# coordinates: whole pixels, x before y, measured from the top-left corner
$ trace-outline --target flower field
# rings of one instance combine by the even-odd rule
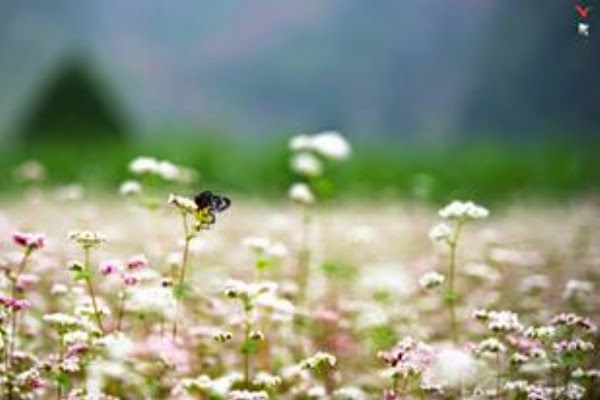
[[[289,190],[290,203],[269,202],[209,191],[207,185],[194,183],[193,172],[167,161],[142,156],[129,164],[131,178],[112,194],[96,194],[75,186],[57,191],[32,186],[17,197],[0,200],[0,392],[4,399],[326,399],[592,399],[600,397],[598,341],[600,250],[599,235],[600,206],[592,199],[559,204],[510,204],[496,209],[461,200],[439,205],[439,209],[398,201],[320,201],[327,196],[327,170],[350,157],[351,148],[341,137],[329,133],[292,139],[291,167],[298,179]],[[34,182],[42,167],[29,163],[20,172]]]

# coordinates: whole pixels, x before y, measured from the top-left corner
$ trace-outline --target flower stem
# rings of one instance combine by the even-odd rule
[[[458,343],[458,326],[455,307],[457,300],[457,294],[454,285],[455,281],[456,259],[458,241],[463,224],[463,220],[459,220],[456,226],[452,237],[448,242],[450,250],[449,273],[447,299],[446,298],[448,304],[450,316],[451,336],[454,343]]]
[[[105,334],[102,324],[102,318],[98,307],[94,290],[92,280],[90,265],[90,251],[89,247],[84,247],[84,267],[85,273],[84,275],[88,290],[91,298],[94,311],[95,318],[99,329],[104,336],[104,332]]]
[[[309,282],[310,264],[309,230],[311,221],[311,216],[307,207],[304,206],[302,220],[302,232],[300,248],[298,254],[298,260],[297,281],[299,285],[298,298],[298,303],[303,303],[306,296],[307,287]]]
[[[172,333],[172,339],[175,340],[177,336],[177,325],[178,321],[179,307],[180,297],[183,297],[185,290],[184,286],[186,270],[188,261],[189,247],[190,242],[193,237],[190,233],[187,219],[186,214],[182,212],[182,218],[185,240],[182,256],[182,262],[180,275],[174,288],[175,292],[175,310]]]

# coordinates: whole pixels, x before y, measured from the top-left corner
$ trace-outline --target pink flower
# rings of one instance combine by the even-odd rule
[[[20,246],[25,247],[32,250],[36,249],[40,249],[44,247],[45,238],[44,234],[38,233],[15,232],[13,235],[13,241]]]
[[[103,262],[100,266],[100,271],[103,276],[107,276],[115,273],[119,271],[120,269],[118,264],[114,261],[105,261],[107,262]]]
[[[17,284],[17,288],[23,291],[32,289],[39,280],[39,278],[37,275],[29,274],[21,274],[18,278]]]
[[[398,397],[394,390],[385,390],[384,393],[383,400],[398,400]]]
[[[123,278],[125,285],[130,286],[135,286],[139,281],[140,280],[136,277],[132,275],[125,275]]]
[[[127,267],[132,270],[140,269],[148,266],[148,262],[145,256],[140,254],[141,255],[137,255],[130,258],[127,263]]]
[[[23,299],[18,299],[4,296],[0,295],[0,304],[5,307],[8,308],[12,308],[16,311],[22,310],[23,309],[27,309],[31,307],[31,303],[29,300]]]

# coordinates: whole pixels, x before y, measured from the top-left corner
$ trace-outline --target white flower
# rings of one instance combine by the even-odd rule
[[[268,400],[269,398],[267,392],[263,391],[258,391],[238,390],[234,390],[229,393],[227,399],[230,400]]]
[[[446,242],[450,240],[452,236],[453,231],[447,224],[443,223],[439,223],[432,228],[429,233],[430,239],[435,242]]]
[[[301,183],[295,183],[290,187],[288,194],[291,200],[300,204],[305,205],[313,204],[315,202],[315,198],[313,194],[307,184]]]
[[[143,156],[139,156],[130,162],[129,167],[130,172],[134,174],[140,175],[148,173],[158,173],[159,169],[159,161],[152,157]]]
[[[567,283],[563,292],[562,297],[566,299],[572,299],[579,295],[588,295],[592,293],[594,289],[593,283],[589,281],[579,280],[569,280]]]
[[[475,383],[478,378],[478,371],[480,368],[475,359],[468,353],[462,350],[455,348],[444,349],[436,353],[437,357],[431,369],[427,371],[430,376],[426,376],[433,381],[437,382],[441,382],[450,387],[461,387]]]
[[[252,251],[258,256],[265,256],[269,258],[281,258],[286,257],[288,253],[287,249],[283,243],[279,242],[275,242],[270,239],[266,237],[252,236],[248,236],[243,241],[243,245],[247,247]]]
[[[44,179],[46,175],[46,169],[44,165],[39,162],[35,160],[29,160],[19,165],[15,170],[15,174],[19,180],[34,182],[39,181]]]
[[[445,281],[445,276],[437,272],[433,271],[434,272],[429,272],[424,274],[419,280],[419,284],[424,288],[429,289],[436,287],[440,285]]]
[[[439,212],[439,216],[445,219],[482,219],[488,217],[489,211],[485,208],[474,203],[470,201],[462,202],[464,201],[455,200],[443,208]]]
[[[312,151],[325,158],[339,161],[347,159],[351,153],[351,148],[348,142],[340,133],[333,131],[325,131],[310,136],[308,135],[300,135],[291,139],[289,143],[289,148],[293,151]]]
[[[366,395],[362,390],[357,387],[347,386],[348,387],[343,387],[336,390],[333,394],[333,400],[366,400]]]
[[[292,171],[302,175],[309,176],[319,176],[323,171],[323,167],[321,161],[317,157],[310,153],[306,152],[302,152],[292,157],[291,163],[291,167]]]
[[[255,385],[262,386],[269,388],[275,387],[281,384],[282,381],[280,377],[272,375],[263,371],[259,371],[256,375],[253,382]]]
[[[290,150],[295,151],[300,151],[311,150],[312,148],[312,141],[310,136],[306,135],[299,135],[290,139],[289,144],[289,146]]]
[[[68,239],[76,242],[80,245],[85,248],[89,248],[98,246],[107,240],[105,236],[98,232],[86,230],[70,230],[67,235]]]
[[[490,311],[488,314],[489,322],[487,328],[495,332],[521,332],[524,328],[520,322],[517,314],[509,311]]]
[[[169,194],[168,203],[178,208],[182,211],[187,213],[191,213],[196,212],[198,208],[196,204],[193,200],[183,196],[173,194]]]
[[[178,181],[181,175],[179,167],[172,163],[168,161],[163,160],[158,162],[157,170],[157,174],[167,181]]]
[[[340,133],[333,131],[324,131],[313,136],[311,146],[314,151],[326,158],[334,160],[345,160],[351,155],[351,147],[347,141]]]
[[[301,367],[305,369],[314,369],[322,365],[331,368],[335,367],[336,363],[336,357],[329,353],[320,351],[311,357],[305,359],[300,362]]]
[[[133,180],[127,180],[122,183],[119,189],[120,194],[124,196],[134,196],[139,194],[142,192],[142,188],[141,184],[137,181]]]
[[[174,315],[176,306],[176,300],[171,289],[172,288],[159,286],[157,285],[148,284],[135,287],[133,290],[129,291],[129,296],[126,303],[125,303],[128,310],[139,312],[149,312],[158,314],[170,318]]]
[[[487,338],[479,343],[476,349],[476,353],[483,353],[487,352],[494,353],[502,353],[506,351],[506,346],[496,338]]]

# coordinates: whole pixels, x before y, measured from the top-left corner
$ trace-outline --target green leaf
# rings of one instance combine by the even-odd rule
[[[257,353],[259,345],[258,341],[252,340],[246,340],[243,344],[241,350],[243,354],[253,354]]]

